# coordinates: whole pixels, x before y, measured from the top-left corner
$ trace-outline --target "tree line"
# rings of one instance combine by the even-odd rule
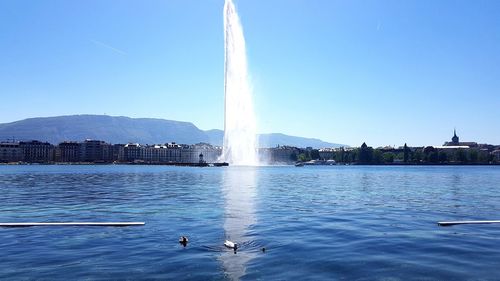
[[[333,152],[329,159],[321,159],[319,150],[312,150],[302,151],[297,155],[292,154],[291,160],[304,162],[311,160],[325,160],[334,159],[337,163],[374,165],[381,164],[491,164],[494,160],[494,156],[487,151],[474,148],[464,149],[440,149],[430,146],[422,148],[411,148],[406,145],[401,149],[397,149],[371,148],[364,143],[358,148],[348,149],[340,148]]]

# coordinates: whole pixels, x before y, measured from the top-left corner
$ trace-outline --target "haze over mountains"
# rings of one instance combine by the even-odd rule
[[[81,141],[87,139],[95,139],[113,143],[125,143],[134,142],[144,144],[157,144],[171,142],[190,144],[205,142],[220,146],[223,142],[223,131],[217,129],[204,131],[199,129],[193,123],[161,119],[118,117],[103,115],[72,115],[66,116],[31,118],[9,123],[0,124],[0,141],[5,141],[9,139],[24,140],[35,140],[46,141],[55,144],[65,141]],[[319,139],[299,137],[273,133],[259,135],[259,142],[261,147],[274,147],[278,145],[287,145],[301,147],[312,147],[316,148],[345,146],[340,144],[325,142]]]

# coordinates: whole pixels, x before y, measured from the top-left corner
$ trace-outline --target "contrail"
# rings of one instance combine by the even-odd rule
[[[103,42],[91,39],[90,40],[90,41],[97,45],[99,45],[113,51],[122,55],[127,55],[127,53],[121,50],[104,43]]]

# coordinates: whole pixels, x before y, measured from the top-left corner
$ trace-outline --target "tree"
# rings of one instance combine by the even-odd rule
[[[486,151],[480,151],[478,157],[478,161],[481,163],[488,163],[490,162],[489,158],[490,160],[490,154]]]
[[[386,163],[393,163],[394,161],[395,156],[394,153],[390,152],[387,152],[382,154],[383,161]]]
[[[463,162],[461,163],[467,162],[467,157],[466,153],[462,148],[461,150],[460,148],[455,151],[455,160],[459,162]]]
[[[397,160],[405,162],[404,161],[404,153],[402,152],[400,152],[395,155],[395,161],[397,158]]]
[[[432,154],[436,151],[434,147],[430,146],[426,146],[423,151],[424,155],[423,160],[427,162],[437,162],[437,158],[439,158],[435,155]],[[432,160],[431,158],[432,156]]]
[[[373,148],[367,146],[366,143],[363,143],[360,148],[359,150],[358,161],[361,164],[368,164],[372,162],[373,156]]]
[[[421,150],[416,150],[413,154],[412,160],[415,162],[421,162],[422,158],[423,158],[423,154],[422,154]]]
[[[409,161],[410,154],[410,150],[405,142],[404,147],[404,151],[403,160],[405,163]]]
[[[345,162],[351,163],[356,162],[358,158],[359,153],[359,149],[353,149],[355,150],[351,150],[346,158],[348,160]]]
[[[298,156],[298,160],[302,162],[310,161],[308,159],[308,158],[305,153],[300,153]]]
[[[336,154],[335,152],[335,160],[337,163],[341,163],[345,162],[344,155],[345,157],[345,152],[343,147],[342,146]]]
[[[310,157],[311,159],[315,159],[316,160],[320,158],[319,150],[315,149],[314,149],[310,151]]]
[[[448,156],[446,152],[442,151],[440,151],[438,156],[439,160],[440,163],[444,163],[448,161],[447,160]]]
[[[296,162],[298,158],[296,153],[294,152],[292,152],[290,156],[290,160],[295,162],[295,160]]]
[[[468,159],[471,161],[469,162],[476,163],[478,160],[478,151],[474,149],[469,149],[468,152]]]
[[[432,163],[438,163],[439,161],[439,155],[437,151],[435,150],[431,152],[430,152],[428,157],[428,161]]]
[[[381,151],[377,149],[374,149],[373,152],[372,160],[371,162],[375,164],[379,164],[383,163],[383,156]]]

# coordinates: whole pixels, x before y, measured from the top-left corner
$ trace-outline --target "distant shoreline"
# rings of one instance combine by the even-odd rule
[[[59,162],[55,163],[0,163],[0,165],[9,166],[35,166],[39,165],[48,166],[86,166],[93,165],[97,166],[120,165],[140,165],[163,166],[178,166],[201,167],[218,167],[229,166],[229,164],[225,162],[221,163],[103,163],[81,162]]]
[[[500,162],[494,162],[490,163],[339,163],[328,165],[330,164],[307,164],[303,163],[303,166],[496,166],[500,165]]]
[[[122,165],[149,166],[174,166],[197,167],[216,167],[231,166],[227,163],[158,163],[92,163],[88,162],[68,163],[56,163],[0,163],[1,166],[36,166],[40,165],[47,166],[99,166]],[[339,163],[331,165],[324,165],[320,164],[316,165],[312,164],[306,165],[303,166],[500,166],[500,163],[394,163],[372,164],[346,163]],[[284,166],[290,166],[294,166],[294,164],[285,164]],[[275,165],[275,166],[283,166],[282,164],[280,165]],[[269,166],[274,166],[274,165],[268,165]]]

